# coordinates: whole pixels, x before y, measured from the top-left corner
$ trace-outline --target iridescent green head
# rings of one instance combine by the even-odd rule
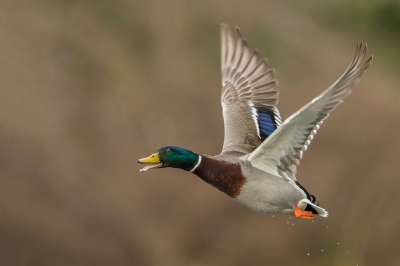
[[[157,149],[155,153],[148,157],[137,160],[138,163],[149,164],[139,171],[146,171],[151,169],[168,167],[179,168],[187,171],[191,171],[198,164],[200,155],[196,154],[191,151],[179,147],[173,146],[165,146]]]

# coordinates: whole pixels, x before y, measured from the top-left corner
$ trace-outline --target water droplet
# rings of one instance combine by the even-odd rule
[[[288,221],[287,223],[289,223]]]
[[[339,243],[340,242],[336,243],[339,244]]]
[[[311,254],[307,253],[308,256]]]
[[[347,253],[349,253],[348,251]]]
[[[293,223],[292,225],[294,225]]]
[[[322,250],[321,250],[322,252],[324,251]]]
[[[273,217],[274,219],[274,214]]]

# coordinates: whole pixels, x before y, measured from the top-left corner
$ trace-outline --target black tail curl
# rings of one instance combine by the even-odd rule
[[[312,194],[308,193],[308,192],[299,182],[295,181],[296,185],[304,191],[306,195],[308,200],[309,200],[313,203],[317,202],[316,201],[316,197]],[[311,205],[307,204],[305,211],[310,211],[314,214],[318,214],[318,213]],[[315,204],[318,206],[319,206],[319,202]]]

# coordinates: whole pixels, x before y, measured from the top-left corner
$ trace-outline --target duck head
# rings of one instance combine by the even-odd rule
[[[153,154],[148,157],[137,160],[138,163],[147,164],[145,167],[140,170],[140,172],[146,171],[152,169],[169,167],[178,168],[188,171],[192,170],[196,166],[199,161],[199,155],[193,152],[180,147],[172,146],[165,146],[157,149]]]

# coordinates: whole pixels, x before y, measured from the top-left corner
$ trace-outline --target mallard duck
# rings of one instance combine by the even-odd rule
[[[363,62],[368,46],[361,41],[357,46],[355,57],[343,75],[330,87],[283,122],[277,108],[278,100],[278,82],[275,78],[275,70],[268,67],[267,59],[260,59],[258,52],[250,49],[247,42],[242,36],[240,29],[236,27],[236,38],[228,25],[221,24],[222,86],[221,100],[225,131],[223,147],[221,154],[214,156],[199,154],[183,148],[174,146],[159,147],[150,157],[139,159],[137,163],[148,164],[139,171],[169,167],[179,168],[192,173],[238,202],[254,211],[265,214],[285,214],[311,220],[316,215],[327,217],[329,213],[316,203],[315,198],[296,180],[296,168],[299,164],[303,153],[307,148],[322,123],[328,116],[351,92],[352,88],[370,65],[373,57]]]

